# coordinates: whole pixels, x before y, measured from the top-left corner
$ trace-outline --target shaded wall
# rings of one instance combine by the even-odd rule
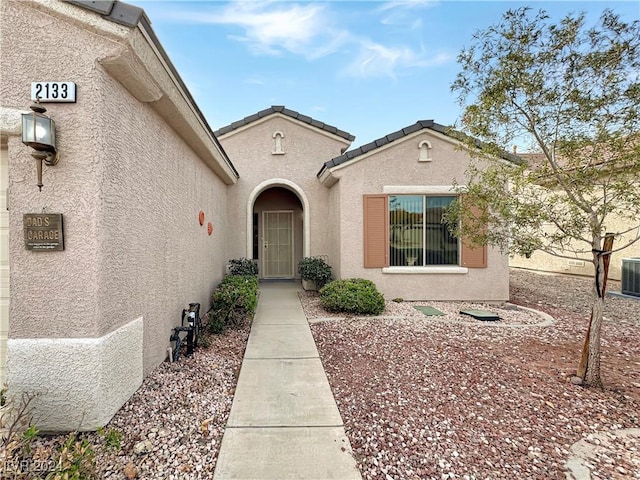
[[[182,309],[195,300],[207,308],[211,291],[222,275],[225,260],[226,187],[150,104],[139,101],[101,67],[99,60],[130,48],[120,40],[130,34],[129,29],[66,3],[39,4],[3,1],[1,71],[13,73],[2,77],[1,105],[15,111],[28,109],[30,82],[46,80],[74,80],[79,88],[77,104],[47,104],[48,113],[56,120],[60,161],[56,167],[45,167],[42,193],[35,186],[35,165],[29,150],[16,135],[9,138],[10,238],[11,297],[8,372],[10,392],[37,391],[36,417],[42,430],[91,429],[105,424],[141,383],[143,376],[165,359],[171,327],[179,324]],[[27,252],[22,241],[22,214],[43,212],[63,213],[65,250],[60,252]],[[197,222],[200,209],[214,225],[213,235]],[[160,70],[148,72],[151,76],[164,74]],[[33,42],[33,32],[38,31],[38,42]]]

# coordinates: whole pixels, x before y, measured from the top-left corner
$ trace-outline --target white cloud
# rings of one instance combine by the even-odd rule
[[[399,70],[405,70],[415,68],[424,68],[443,64],[451,60],[453,56],[443,53],[429,56],[425,51],[417,52],[407,47],[389,47],[367,40],[362,40],[360,46],[360,51],[356,59],[344,70],[343,74],[347,76],[358,77],[385,77],[396,78],[396,72]]]
[[[408,9],[420,8],[431,7],[438,4],[440,2],[437,0],[397,0],[384,3],[378,9],[378,11],[385,11],[399,8]]]
[[[404,45],[396,38],[395,43],[399,46],[392,46],[364,36],[353,34],[339,23],[347,20],[331,9],[331,3],[300,3],[273,1],[237,0],[206,11],[186,11],[164,12],[165,17],[169,15],[175,20],[238,27],[241,31],[226,36],[231,40],[245,44],[252,54],[275,56],[289,54],[301,56],[309,60],[314,60],[337,53],[355,58],[341,71],[342,75],[353,77],[386,77],[395,78],[398,73],[408,69],[433,66],[447,62],[452,57],[445,55],[428,56],[422,46],[418,51]],[[382,21],[417,29],[421,28],[423,21],[409,10],[434,6],[434,0],[402,0],[387,3],[368,12],[378,16],[383,15]],[[373,34],[376,30],[368,30],[367,35]]]
[[[384,25],[405,27],[413,30],[417,30],[421,28],[423,24],[422,20],[416,17],[415,10],[433,7],[439,3],[437,1],[427,0],[405,0],[401,1],[394,1],[383,4],[376,10],[380,13],[384,15],[379,22]]]
[[[251,52],[256,54],[279,55],[288,52],[310,58],[318,58],[335,52],[346,39],[347,33],[336,29],[332,26],[326,13],[326,5],[311,3],[301,4],[277,2],[236,1],[227,4],[222,8],[209,13],[195,12],[176,12],[177,18],[194,22],[215,24],[234,25],[243,29],[243,35],[229,35],[230,39],[246,43]]]

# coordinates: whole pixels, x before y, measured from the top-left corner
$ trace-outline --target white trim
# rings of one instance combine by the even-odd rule
[[[284,135],[282,131],[277,131],[271,136],[274,140],[274,148],[272,152],[273,155],[284,155],[284,151],[282,145],[282,140],[284,139]]]
[[[303,257],[310,256],[310,205],[307,197],[303,190],[296,184],[286,179],[279,178],[275,178],[264,181],[255,187],[249,196],[246,209],[246,258],[253,258],[253,254],[252,250],[253,244],[253,231],[252,226],[253,212],[253,208],[255,201],[260,194],[269,188],[281,186],[287,187],[297,195],[302,204],[303,210]]]
[[[431,162],[432,160],[431,154],[432,146],[430,142],[426,140],[422,140],[418,145],[419,152],[419,157],[418,162]]]
[[[329,188],[333,186],[338,180],[338,178],[334,176],[333,175],[330,168],[324,168],[321,173],[320,177],[318,177],[321,184]]]
[[[440,194],[455,195],[459,194],[454,189],[459,188],[466,191],[466,186],[462,185],[455,186],[453,185],[433,186],[423,185],[413,186],[407,185],[405,186],[383,186],[382,193],[389,194],[414,194],[418,195],[421,194],[425,195],[434,194]]]
[[[456,266],[428,266],[424,267],[420,266],[396,266],[392,267],[382,267],[382,273],[395,274],[468,274],[468,268]]]

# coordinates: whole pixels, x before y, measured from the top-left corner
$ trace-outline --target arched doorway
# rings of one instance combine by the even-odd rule
[[[305,195],[296,185],[291,182],[283,180],[272,180],[261,185],[255,189],[250,198],[248,208],[247,243],[248,249],[247,256],[257,261],[259,266],[260,278],[271,279],[290,279],[295,278],[297,271],[296,265],[303,256],[308,255],[308,209]]]

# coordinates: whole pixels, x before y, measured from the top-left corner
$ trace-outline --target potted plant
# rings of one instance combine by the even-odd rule
[[[306,290],[318,290],[331,280],[332,277],[331,268],[321,256],[314,256],[312,257],[305,257],[301,259],[298,265],[298,272],[301,276],[303,288]]]

